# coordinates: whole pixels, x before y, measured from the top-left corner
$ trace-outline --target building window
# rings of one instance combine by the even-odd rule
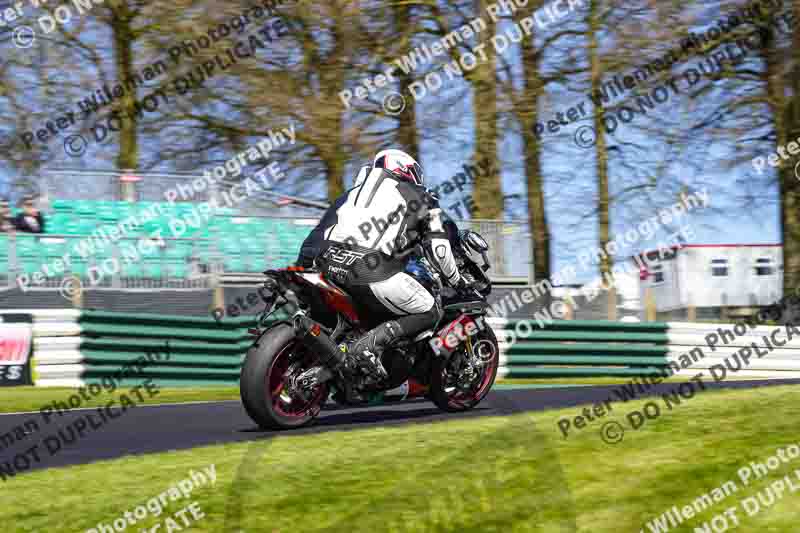
[[[654,285],[659,284],[664,282],[664,277],[663,266],[660,262],[655,264],[651,265],[651,271],[653,278],[652,284]]]
[[[711,261],[711,273],[713,277],[724,277],[728,276],[728,259],[715,259]]]
[[[771,258],[759,258],[756,260],[755,271],[756,276],[769,276],[775,274],[775,268]]]

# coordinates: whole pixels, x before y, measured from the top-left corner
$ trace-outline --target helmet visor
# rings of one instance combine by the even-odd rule
[[[422,185],[424,178],[423,172],[421,166],[417,163],[412,164],[407,167],[417,185]]]

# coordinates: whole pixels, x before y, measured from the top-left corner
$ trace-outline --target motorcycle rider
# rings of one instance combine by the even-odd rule
[[[336,200],[303,244],[298,263],[307,266],[311,257],[328,279],[345,290],[378,324],[354,343],[350,351],[360,367],[374,378],[384,378],[388,375],[381,362],[382,352],[395,340],[415,335],[433,326],[441,317],[442,311],[429,291],[415,279],[404,271],[408,257],[418,245],[422,246],[425,255],[450,286],[459,289],[465,285],[457,267],[443,223],[443,215],[436,198],[425,189],[423,170],[413,157],[400,150],[391,149],[378,152],[371,167],[362,167],[353,187]]]
[[[324,235],[327,230],[337,223],[338,219],[337,211],[347,199],[347,194],[345,193],[338,198],[326,211],[320,221],[306,238],[302,244],[296,264],[305,268],[312,268],[314,265],[314,260],[320,253],[325,239]],[[372,168],[369,164],[361,168],[354,181],[354,188],[360,186]]]

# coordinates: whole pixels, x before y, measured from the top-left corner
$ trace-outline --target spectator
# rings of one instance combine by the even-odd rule
[[[14,217],[13,222],[16,227],[19,231],[34,233],[43,233],[45,224],[42,214],[36,207],[34,198],[32,196],[24,197],[22,204],[23,212]]]
[[[0,200],[0,233],[10,232],[14,230],[14,226],[12,222],[10,209],[8,205],[8,202],[4,200]]]

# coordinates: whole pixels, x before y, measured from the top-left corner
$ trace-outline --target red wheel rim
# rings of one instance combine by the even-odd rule
[[[266,399],[272,406],[274,412],[283,417],[298,421],[307,418],[313,418],[320,412],[327,388],[325,384],[318,385],[313,391],[311,398],[305,402],[298,398],[289,396],[285,391],[286,380],[290,377],[286,375],[292,362],[291,358],[294,348],[298,345],[294,342],[289,342],[273,360],[266,376]],[[303,371],[315,366],[316,358],[312,358],[306,355],[302,359],[304,363],[295,372]]]

